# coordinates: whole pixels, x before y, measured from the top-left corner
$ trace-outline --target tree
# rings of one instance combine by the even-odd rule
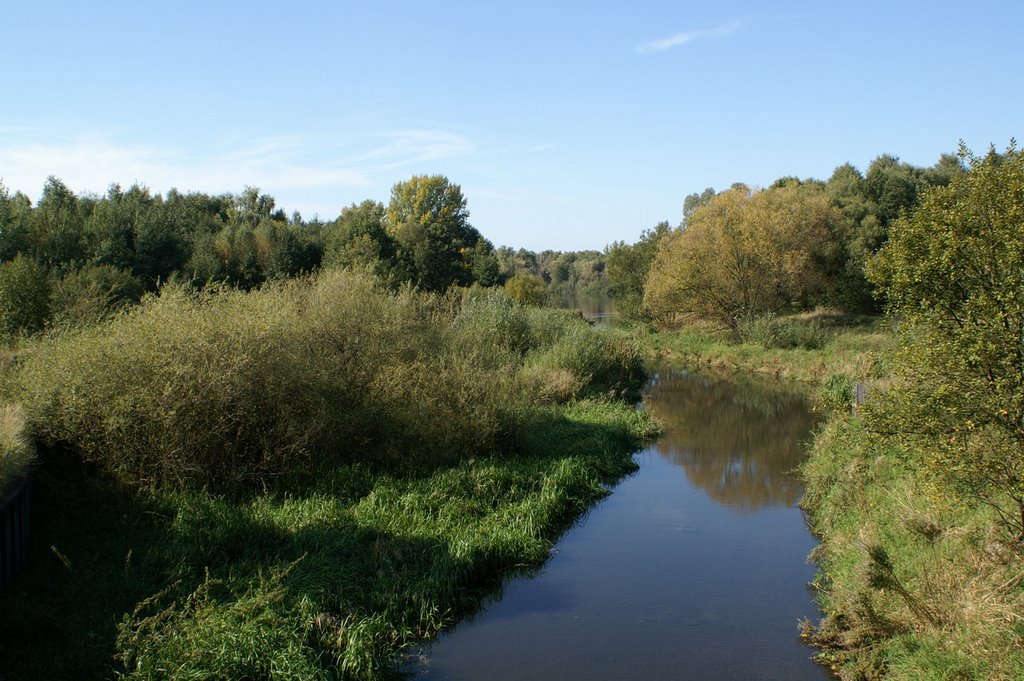
[[[685,197],[683,205],[683,215],[681,224],[685,225],[687,221],[694,211],[699,207],[707,204],[715,197],[716,193],[712,187],[707,187],[702,193],[693,193]]]
[[[673,322],[679,316],[713,319],[733,328],[745,317],[776,311],[788,305],[805,307],[816,302],[825,285],[820,254],[829,241],[836,214],[821,186],[810,184],[754,192],[743,186],[735,186],[694,210],[682,231],[666,234],[660,240],[644,291],[644,304],[654,320],[663,324]]]
[[[480,238],[473,247],[471,255],[471,272],[473,281],[483,286],[493,286],[497,284],[499,279],[499,269],[498,260],[492,243],[484,238]]]
[[[482,237],[478,231],[470,225],[466,200],[459,186],[451,183],[445,176],[415,176],[408,180],[394,185],[389,205],[386,211],[386,226],[388,234],[396,241],[402,256],[412,264],[412,277],[415,285],[428,290],[443,290],[454,284],[467,285],[473,281],[473,250]]]
[[[606,251],[606,272],[609,284],[609,292],[616,301],[617,308],[624,318],[641,319],[648,317],[643,305],[644,289],[651,265],[657,253],[659,243],[664,236],[670,233],[671,229],[668,222],[661,222],[653,228],[644,231],[636,244],[628,245],[623,242],[615,242]]]
[[[84,222],[79,200],[67,186],[52,175],[45,184],[41,198],[32,215],[32,244],[33,250],[30,254],[50,268],[66,270],[71,270],[82,265],[85,259],[86,249],[83,227]]]
[[[49,320],[51,292],[47,271],[42,265],[27,255],[19,253],[11,260],[0,264],[0,333],[7,338],[21,333],[32,333],[42,330]]]
[[[338,218],[327,226],[324,237],[325,241],[323,263],[326,267],[367,268],[383,278],[394,276],[399,279],[409,279],[408,274],[398,259],[398,245],[385,228],[386,211],[382,203],[370,200],[366,201],[343,208]]]
[[[5,262],[14,258],[18,252],[31,252],[31,202],[27,196],[18,191],[12,196],[0,180],[0,262]]]
[[[1012,144],[1004,157],[991,150],[984,158],[960,149],[970,171],[953,175],[948,185],[929,188],[913,216],[904,216],[892,225],[888,240],[870,266],[869,276],[887,295],[889,314],[900,321],[899,375],[904,379],[882,409],[871,411],[876,427],[916,447],[925,469],[961,493],[993,506],[1024,540],[1024,283],[1024,157]]]
[[[543,279],[537,275],[522,272],[515,275],[504,284],[504,291],[511,299],[524,305],[543,306],[549,301],[547,286]]]

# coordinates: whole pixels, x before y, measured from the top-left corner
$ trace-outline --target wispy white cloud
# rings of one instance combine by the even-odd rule
[[[17,145],[0,145],[0,170],[5,186],[32,194],[39,191],[48,176],[55,175],[76,191],[104,192],[110,183],[117,182],[125,185],[139,182],[158,190],[173,188],[217,192],[238,190],[245,184],[264,187],[288,188],[367,185],[366,173],[359,169],[304,162],[276,145],[255,140],[251,146],[213,150],[208,154],[190,153],[180,149],[147,145],[124,145],[94,137],[80,137],[71,140]]]
[[[358,157],[357,162],[369,162],[375,168],[385,170],[475,152],[475,146],[467,137],[448,131],[412,129],[389,132],[379,135],[384,141],[374,148]]]
[[[530,147],[526,149],[526,153],[537,153],[551,150],[556,148],[557,145],[553,143],[546,143],[542,144],[538,144]]]
[[[641,44],[636,47],[637,52],[643,54],[663,51],[701,39],[720,38],[736,32],[743,24],[738,21],[734,21],[715,28],[693,31],[676,33],[670,37]]]
[[[68,137],[39,134],[29,141],[15,131],[0,129],[0,178],[6,187],[37,197],[47,177],[54,174],[74,190],[103,193],[112,182],[127,186],[138,181],[160,192],[173,188],[213,192],[239,191],[243,185],[257,186],[267,191],[365,187],[373,185],[374,178],[396,168],[473,152],[475,146],[466,137],[448,131],[404,130],[366,136],[354,143],[369,151],[351,151],[342,158],[323,160],[323,143],[300,136],[233,138],[200,150],[166,146],[117,142],[104,135],[83,135]]]

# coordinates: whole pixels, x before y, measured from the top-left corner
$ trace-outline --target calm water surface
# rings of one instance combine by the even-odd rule
[[[416,668],[419,678],[508,680],[689,679],[785,680],[828,679],[827,672],[810,661],[813,651],[798,640],[797,623],[802,618],[816,619],[817,612],[806,586],[815,572],[805,559],[815,543],[796,504],[803,490],[791,471],[804,457],[802,447],[813,421],[800,394],[760,383],[736,384],[712,377],[665,371],[651,381],[643,404],[666,425],[666,434],[655,444],[637,455],[640,471],[623,481],[557,544],[551,558],[534,577],[510,580],[501,596],[473,619],[448,632],[423,653]]]
[[[563,296],[555,301],[556,306],[563,308],[579,310],[584,317],[596,326],[603,326],[610,325],[618,317],[618,313],[615,302],[611,297],[584,293],[576,293]]]

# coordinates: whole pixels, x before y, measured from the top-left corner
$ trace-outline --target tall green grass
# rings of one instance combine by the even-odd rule
[[[398,652],[474,611],[511,570],[544,561],[556,536],[607,490],[606,484],[634,467],[629,454],[651,430],[650,418],[622,403],[586,400],[563,406],[537,406],[511,434],[517,454],[476,457],[427,469],[356,464],[336,466],[314,482],[247,497],[200,489],[130,491],[115,481],[90,474],[67,455],[48,453],[36,482],[37,524],[32,567],[10,591],[0,594],[0,665],[5,679],[68,678],[189,679],[388,679]]]

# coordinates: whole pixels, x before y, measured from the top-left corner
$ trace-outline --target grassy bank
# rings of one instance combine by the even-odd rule
[[[518,435],[524,455],[484,457],[429,469],[398,472],[359,464],[339,467],[310,487],[240,498],[207,492],[134,492],[91,474],[67,454],[49,453],[37,478],[33,567],[0,600],[1,667],[5,679],[108,678],[119,672],[137,679],[281,679],[384,678],[396,650],[471,612],[510,569],[542,562],[558,533],[606,491],[603,485],[633,468],[629,455],[651,425],[642,415],[623,405],[586,401],[572,406],[539,409]]]
[[[848,316],[824,312],[817,312],[783,318],[769,316],[753,320],[741,326],[739,332],[707,325],[694,325],[650,335],[643,340],[648,357],[653,361],[661,361],[683,366],[708,367],[720,370],[751,372],[803,381],[820,381],[834,374],[842,374],[853,377],[864,377],[883,371],[883,352],[889,344],[885,323],[877,318]]]
[[[1009,536],[990,507],[959,498],[924,474],[920,461],[921,452],[907,451],[880,438],[861,418],[838,414],[817,434],[811,456],[803,471],[807,486],[803,503],[822,542],[815,555],[821,570],[817,585],[824,620],[807,632],[813,642],[825,648],[820,657],[845,679],[956,680],[1024,679],[1024,559],[1020,544]]]
[[[637,348],[624,337],[595,332],[574,314],[523,308],[490,293],[471,291],[439,296],[388,290],[361,274],[338,273],[250,293],[170,291],[102,326],[49,338],[21,353],[5,390],[23,404],[32,435],[45,446],[36,480],[33,553],[28,571],[0,596],[1,678],[274,679],[387,679],[398,650],[471,612],[511,569],[543,561],[557,535],[633,465],[630,454],[652,430],[650,418],[613,397],[631,391],[640,377]]]

